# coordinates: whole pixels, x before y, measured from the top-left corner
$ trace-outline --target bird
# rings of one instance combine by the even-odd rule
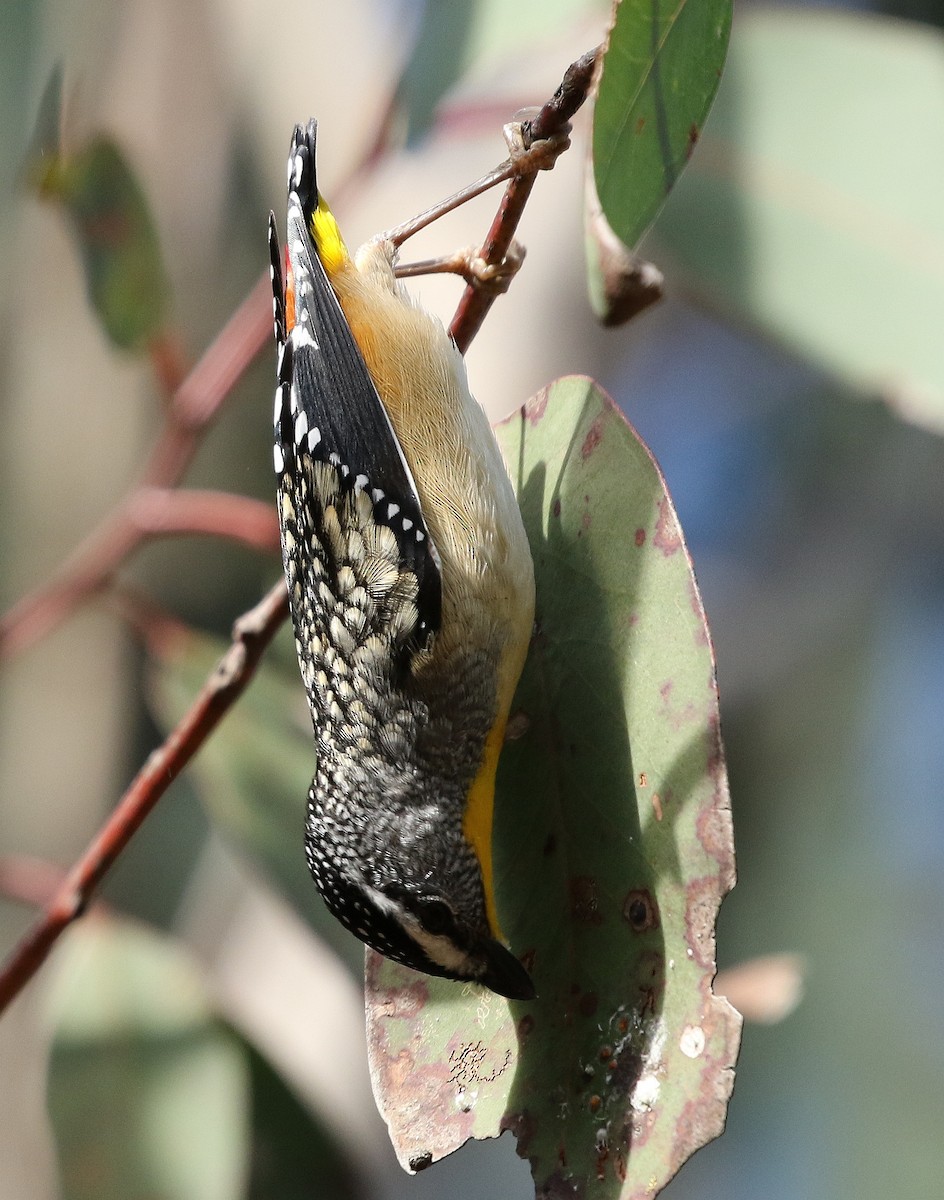
[[[529,971],[505,944],[496,907],[492,839],[496,771],[515,689],[527,655],[534,619],[534,566],[515,494],[488,419],[469,389],[464,360],[440,322],[411,299],[395,274],[398,247],[389,235],[379,234],[350,255],[332,211],[318,190],[316,171],[317,122],[295,126],[288,158],[285,270],[274,214],[269,217],[269,245],[278,364],[274,412],[274,451],[283,563],[300,670],[311,712],[318,757],[306,804],[305,845],[309,871],[330,912],[357,937],[384,956],[428,975],[481,984],[507,999],[530,1000],[536,993]]]

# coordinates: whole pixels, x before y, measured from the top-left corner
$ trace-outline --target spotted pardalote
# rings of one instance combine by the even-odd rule
[[[382,954],[428,974],[478,982],[507,997],[526,999],[535,994],[528,973],[502,941],[495,903],[491,845],[495,776],[514,690],[524,662],[533,622],[533,572],[528,543],[511,485],[486,416],[469,391],[463,359],[439,322],[411,300],[395,276],[396,248],[381,235],[350,256],[316,182],[316,124],[295,128],[288,163],[286,271],[273,217],[269,229],[278,371],[274,418],[274,452],[284,565],[300,667],[313,718],[318,760],[308,797],[305,845],[311,873],[329,909],[351,931]]]

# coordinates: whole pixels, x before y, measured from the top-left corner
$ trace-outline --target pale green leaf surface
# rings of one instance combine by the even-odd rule
[[[882,392],[911,418],[944,431],[944,360],[940,333],[944,291],[944,34],[926,26],[843,13],[771,11],[747,13],[737,24],[725,77],[710,123],[685,178],[660,218],[649,250],[677,277],[681,268],[701,294],[857,388]]]
[[[214,1016],[193,964],[172,942],[131,923],[91,918],[71,931],[57,954],[57,971],[50,999],[53,1034],[48,1083],[48,1102],[58,1151],[62,1192],[64,1200],[125,1200],[137,1196],[155,1200],[231,1200],[241,1194],[247,1170],[249,1085],[241,1048]]]
[[[369,955],[369,1047],[375,1088],[402,1162],[419,1168],[474,1137],[489,1137],[511,1127],[531,1164],[539,1193],[629,1198],[653,1195],[697,1147],[721,1132],[741,1025],[728,1003],[712,996],[715,915],[733,880],[733,848],[711,647],[681,531],[657,466],[611,401],[586,379],[563,379],[537,397],[499,431],[533,548],[537,587],[537,630],[515,704],[529,728],[502,753],[496,814],[495,846],[499,909],[511,945],[531,969],[539,994],[535,1003],[510,1003],[479,988],[430,979]]]
[[[622,0],[616,10],[605,53],[593,124],[593,165],[597,192],[604,215],[616,236],[631,249],[659,211],[696,145],[721,76],[731,23],[731,0]]]

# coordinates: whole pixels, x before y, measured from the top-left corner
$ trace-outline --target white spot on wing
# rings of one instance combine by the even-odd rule
[[[292,329],[291,336],[294,348],[297,350],[305,346],[309,346],[317,350],[319,347],[310,330],[306,321],[300,323],[296,323]]]

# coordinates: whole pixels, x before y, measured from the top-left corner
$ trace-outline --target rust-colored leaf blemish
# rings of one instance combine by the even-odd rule
[[[657,902],[651,892],[647,889],[633,889],[628,892],[623,905],[623,916],[635,933],[640,933],[659,927],[660,920]]]
[[[689,131],[687,145],[686,158],[690,157],[694,150],[700,137],[700,130],[697,124],[691,123]]]
[[[621,1150],[616,1157],[615,1164],[614,1164],[617,1176],[621,1182],[625,1182],[626,1176],[626,1158],[624,1153]]]
[[[634,541],[637,548],[641,548],[645,544],[646,538],[646,532],[644,528],[640,527],[635,530]]]
[[[671,729],[677,732],[693,722],[699,722],[702,715],[700,708],[690,699],[683,703],[681,707],[673,707],[673,697],[675,689],[675,681],[670,679],[664,682],[660,687],[659,692],[663,706],[661,714],[662,718],[667,721]],[[667,800],[668,796],[664,795],[662,800]]]
[[[583,460],[588,459],[600,443],[603,435],[603,426],[605,414],[600,414],[593,421],[585,437],[581,447],[581,456]]]
[[[642,133],[646,125],[646,118],[644,115],[638,117],[635,126],[635,131],[637,135]]]
[[[715,877],[709,876],[694,880],[686,887],[686,901],[685,920],[688,945],[696,962],[705,970],[713,970],[715,948],[714,927],[719,905],[718,882]]]
[[[590,1096],[588,1103],[588,1107],[591,1113],[596,1113],[602,1106],[602,1098],[597,1094],[595,1094]]]
[[[653,545],[662,551],[665,557],[669,557],[677,553],[682,547],[681,534],[676,516],[667,497],[663,497],[658,503],[659,512],[653,537]]]
[[[383,1003],[377,1002],[377,1013],[386,1019],[399,1019],[412,1021],[418,1016],[429,1002],[429,989],[426,981],[427,977],[414,972],[409,985],[402,985],[392,990],[382,989],[380,982],[380,976],[386,959],[371,949],[366,955],[366,980],[368,991],[376,998],[384,996]]]
[[[604,1062],[611,1059],[613,1055],[613,1047],[609,1044],[605,1044],[600,1048],[599,1055],[600,1061]]]
[[[604,923],[600,905],[596,880],[589,876],[575,876],[570,879],[569,886],[571,909],[571,913],[574,920],[585,924],[598,925]]]
[[[673,1164],[681,1165],[699,1148],[723,1132],[727,1105],[733,1087],[734,1073],[731,1069],[706,1069],[701,1073],[699,1093],[687,1102],[677,1121],[673,1160]],[[733,1048],[728,1048],[725,1055],[733,1053]]]
[[[718,863],[720,880],[724,888],[728,890],[733,886],[735,873],[732,827],[730,808],[718,806],[710,809],[704,809],[699,813],[696,823],[696,832],[700,843],[706,852]]]
[[[547,408],[549,393],[549,388],[544,388],[526,401],[522,410],[525,417],[532,426],[538,425],[543,417]]]
[[[561,513],[561,501],[559,497],[553,501],[552,509],[552,513],[555,518],[559,518]]]
[[[529,1014],[525,1014],[518,1022],[516,1028],[517,1035],[520,1043],[525,1042],[533,1029],[535,1024],[533,1015]]]

